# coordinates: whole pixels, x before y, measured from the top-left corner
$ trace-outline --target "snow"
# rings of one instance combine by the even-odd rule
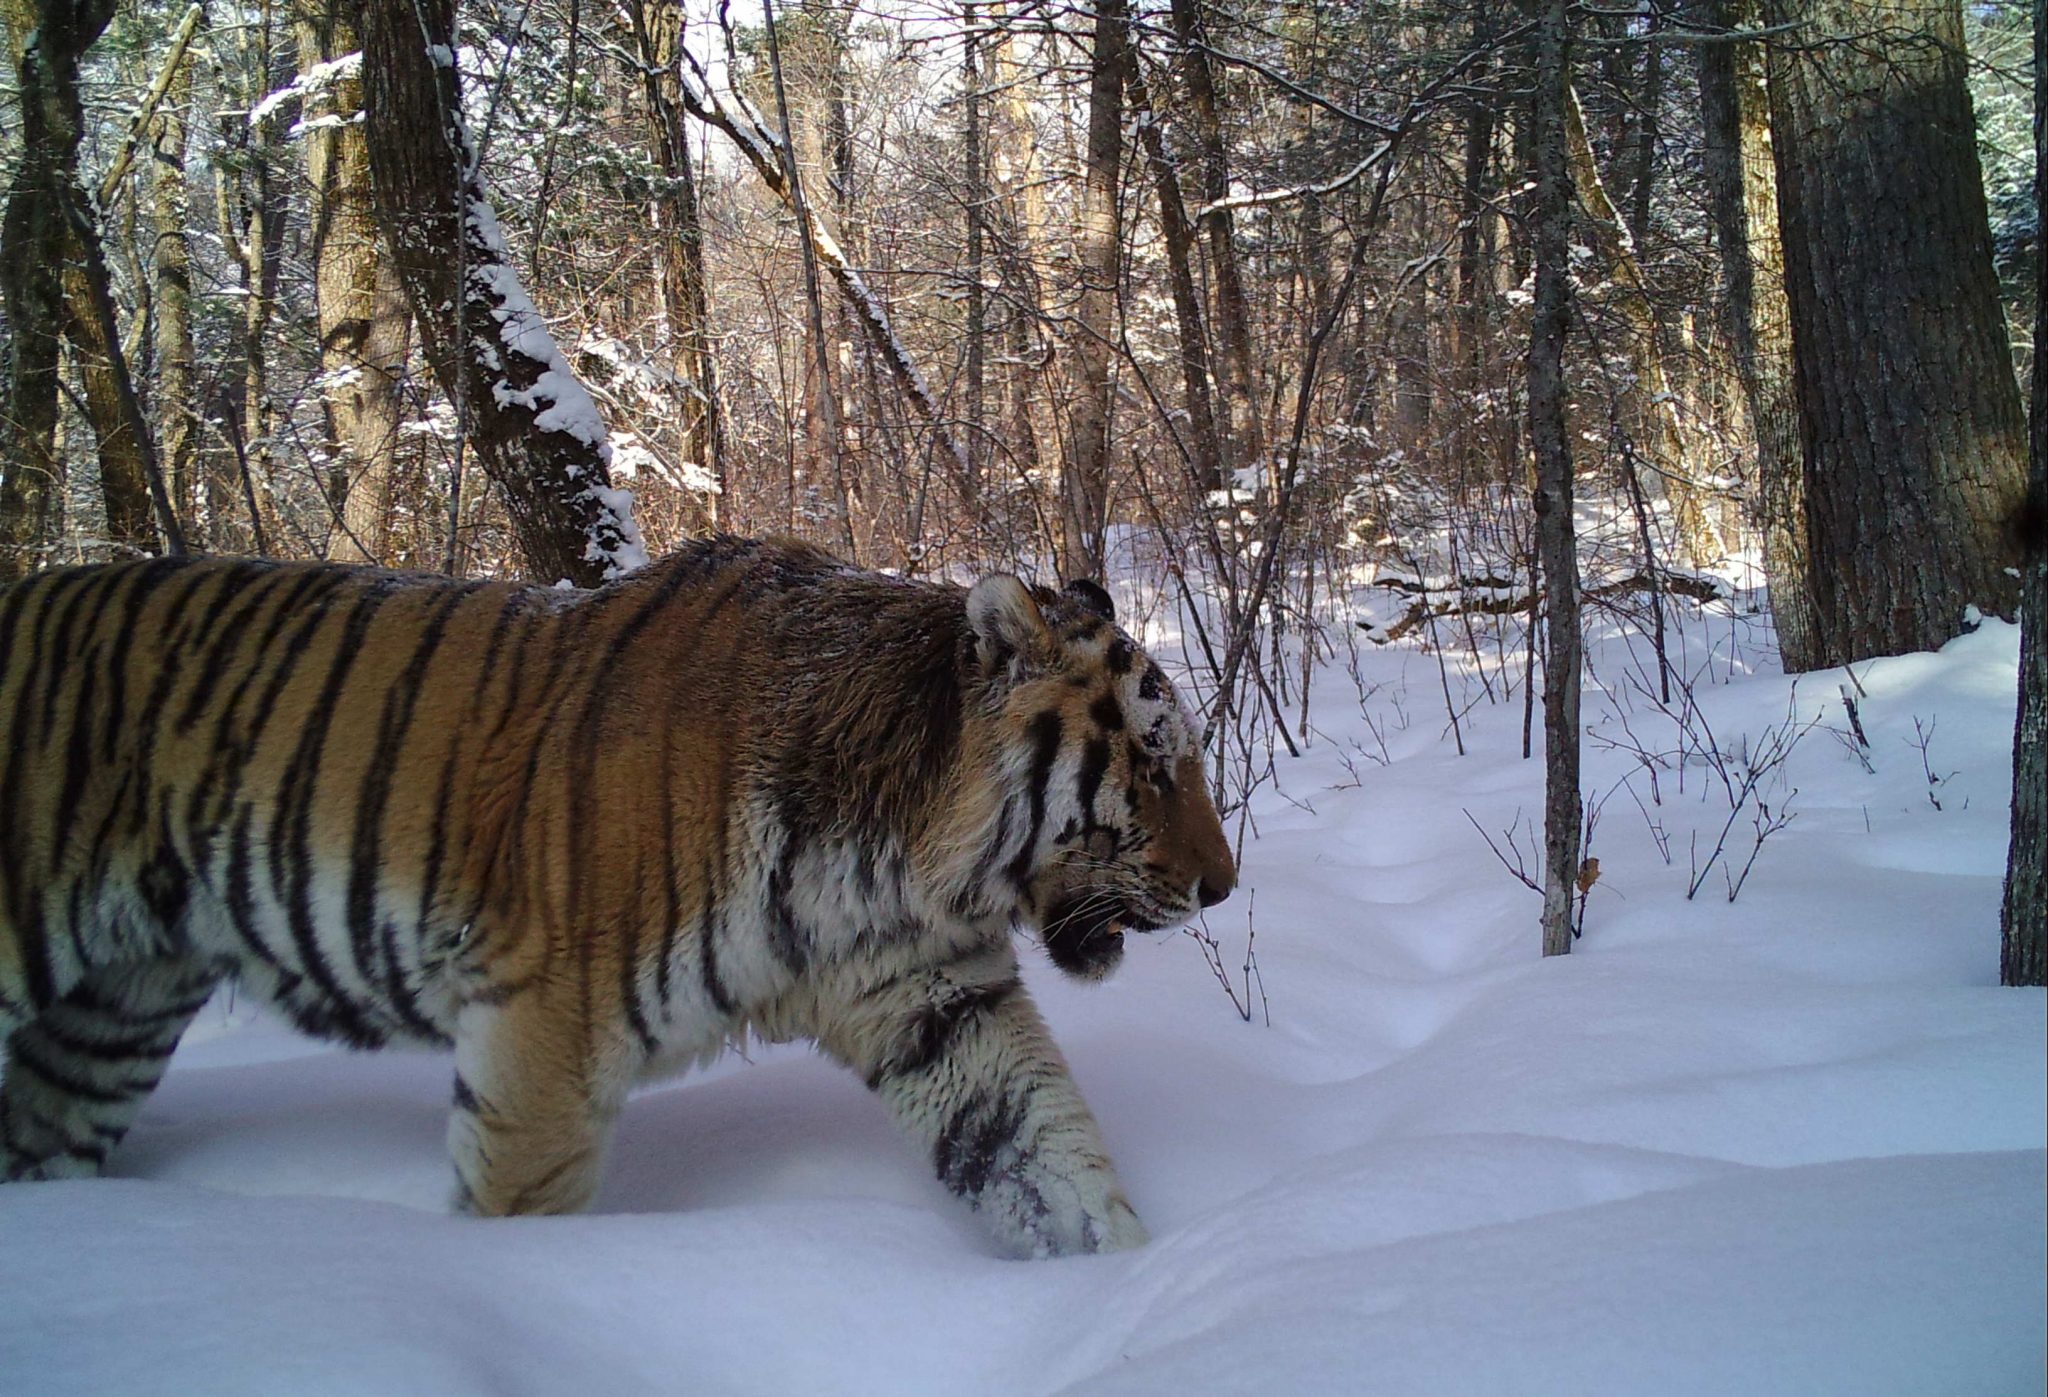
[[[1520,697],[1485,699],[1471,653],[1364,644],[1320,673],[1305,754],[1254,793],[1241,892],[1208,916],[1224,971],[1236,981],[1250,923],[1270,1019],[1241,1020],[1188,936],[1133,938],[1125,968],[1100,987],[1064,982],[1028,947],[1026,969],[1155,1240],[1137,1253],[1053,1262],[1003,1261],[849,1074],[797,1048],[764,1048],[635,1095],[592,1216],[488,1222],[449,1217],[442,1139],[450,1064],[434,1054],[351,1055],[302,1039],[241,1001],[207,1009],[105,1181],[0,1187],[0,1386],[8,1393],[867,1394],[1494,1393],[2038,1394],[2048,1347],[2048,998],[1995,986],[2017,630],[1994,619],[1945,648],[1788,681],[1741,586],[1730,600],[1682,608],[1674,704],[1660,708],[1647,642],[1598,614],[1587,688],[1586,782],[1601,869],[1573,955],[1538,958],[1537,896],[1513,880],[1471,824],[1530,849],[1541,770],[1520,758]],[[1757,788],[1790,822],[1768,836],[1734,902],[1717,874],[1688,901],[1692,870],[1731,811],[1723,767],[1764,751],[1787,723],[1810,729]],[[1178,643],[1171,599],[1127,583],[1118,603],[1160,653]],[[1469,756],[1454,754],[1441,685],[1449,685]],[[1842,689],[1854,695],[1869,748],[1849,737]]]

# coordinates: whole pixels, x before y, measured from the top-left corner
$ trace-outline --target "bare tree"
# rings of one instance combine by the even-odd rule
[[[1534,509],[1547,606],[1544,676],[1545,773],[1545,867],[1541,946],[1546,956],[1569,953],[1573,936],[1573,896],[1580,873],[1581,815],[1579,745],[1582,636],[1573,501],[1573,470],[1567,433],[1563,354],[1572,297],[1569,251],[1571,173],[1567,130],[1572,99],[1569,72],[1569,7],[1565,0],[1547,0],[1536,22],[1534,79],[1529,101],[1536,174],[1533,238],[1536,285],[1528,364],[1530,433],[1535,450],[1537,475]]]
[[[1131,60],[1124,0],[1095,0],[1084,181],[1076,239],[1076,256],[1081,282],[1075,317],[1078,332],[1070,355],[1078,381],[1062,468],[1062,564],[1070,575],[1096,577],[1103,574],[1112,437],[1112,399],[1120,250],[1119,187],[1122,157],[1123,98]]]

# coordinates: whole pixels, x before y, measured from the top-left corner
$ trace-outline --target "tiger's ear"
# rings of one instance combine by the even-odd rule
[[[1086,579],[1075,579],[1067,583],[1064,589],[1066,596],[1102,618],[1113,622],[1116,618],[1113,600],[1108,592],[1096,582]]]
[[[1052,636],[1037,602],[1018,577],[996,573],[978,580],[968,592],[966,604],[969,623],[976,637],[979,657],[984,668],[992,674],[1018,660],[1045,654],[1052,646]]]

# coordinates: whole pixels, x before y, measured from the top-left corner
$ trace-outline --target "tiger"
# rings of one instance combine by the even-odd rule
[[[1045,1257],[1132,1248],[1146,1239],[1091,1114],[1020,977],[1019,943],[1037,942],[1061,972],[1099,980],[1120,962],[1126,932],[1167,929],[1228,896],[1238,877],[1231,845],[1207,786],[1199,729],[1165,673],[1122,629],[1100,585],[1035,586],[1002,572],[962,585],[864,571],[804,542],[713,536],[593,591],[315,563],[171,557],[42,571],[0,591],[0,1177],[31,1181],[96,1175],[161,1077],[180,1035],[228,979],[308,1033],[362,1048],[416,1042],[454,1049],[448,1140],[456,1210],[482,1216],[575,1212],[592,1202],[612,1126],[633,1083],[709,1060],[733,1044],[806,1040],[859,1076],[1008,1253]]]

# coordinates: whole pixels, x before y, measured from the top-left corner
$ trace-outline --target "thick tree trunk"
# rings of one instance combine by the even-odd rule
[[[1062,563],[1069,576],[1102,577],[1111,453],[1111,418],[1120,244],[1118,196],[1122,152],[1123,95],[1130,61],[1125,0],[1097,0],[1093,32],[1089,112],[1082,198],[1076,238],[1076,257],[1081,283],[1075,314],[1079,329],[1071,354],[1077,385],[1062,481]]]
[[[1821,664],[1937,647],[1961,631],[1969,603],[2011,617],[2018,599],[2017,554],[2004,528],[2024,489],[2025,427],[1998,297],[1962,45],[1960,0],[1896,0],[1877,16],[1862,0],[1772,0],[1772,20],[1804,22],[1797,43],[1772,47],[1772,126],[1807,478],[1807,515]]]
[[[2016,529],[2023,552],[2019,702],[2016,724],[2011,836],[2002,918],[2001,983],[2010,986],[2048,985],[2048,355],[2039,348],[2048,342],[2048,300],[2037,301],[2028,499]],[[2048,0],[2036,0],[2034,20],[2036,193],[2037,207],[2048,206],[2048,81]],[[2036,256],[2048,263],[2048,250],[2038,250]]]
[[[1756,444],[1753,516],[1762,536],[1765,574],[1782,661],[1787,672],[1803,672],[1819,665],[1805,514],[1804,463],[1794,385],[1790,317],[1785,290],[1764,52],[1759,44],[1709,43],[1698,46],[1704,170],[1723,275],[1722,331],[1732,349]],[[1755,25],[1758,7],[1754,0],[1701,0],[1699,21],[1716,29]]]
[[[452,0],[371,0],[360,8],[366,128],[379,220],[419,324],[429,364],[459,409],[469,443],[505,499],[530,578],[591,586],[646,562],[628,491],[611,488],[608,470],[609,448],[602,420],[520,285],[489,202],[473,145],[461,120]]]
[[[1536,285],[1528,365],[1530,430],[1538,469],[1534,506],[1548,612],[1544,673],[1545,776],[1545,871],[1541,925],[1544,956],[1569,953],[1573,936],[1573,899],[1580,873],[1582,818],[1579,771],[1581,637],[1579,583],[1573,511],[1573,470],[1566,427],[1566,394],[1562,366],[1571,299],[1569,252],[1571,172],[1566,139],[1570,99],[1567,0],[1548,0],[1536,21],[1534,86],[1530,97],[1536,180],[1533,235]]]
[[[708,304],[708,282],[696,183],[690,160],[678,74],[684,27],[684,7],[669,0],[627,0],[626,13],[634,28],[650,125],[650,139],[665,185],[654,206],[660,242],[662,303],[668,331],[678,419],[677,446],[681,462],[704,472],[718,490],[702,494],[684,525],[692,534],[716,529],[725,479],[723,424]]]
[[[399,384],[410,345],[410,312],[395,268],[379,244],[366,140],[363,133],[361,64],[353,5],[339,0],[294,0],[294,18],[304,99],[302,114],[304,154],[310,193],[308,249],[315,269],[323,398],[332,459],[329,494],[337,517],[327,556],[345,562],[387,561],[393,463],[401,418]]]
[[[21,51],[19,64],[21,147],[0,229],[0,300],[4,300],[8,332],[4,396],[0,402],[0,580],[20,576],[36,568],[51,537],[63,479],[56,443],[59,393],[59,342],[66,323],[65,267],[74,243],[71,218],[84,207],[76,176],[84,117],[78,87],[80,59],[104,31],[114,12],[113,0],[42,0],[33,14],[35,42]]]

